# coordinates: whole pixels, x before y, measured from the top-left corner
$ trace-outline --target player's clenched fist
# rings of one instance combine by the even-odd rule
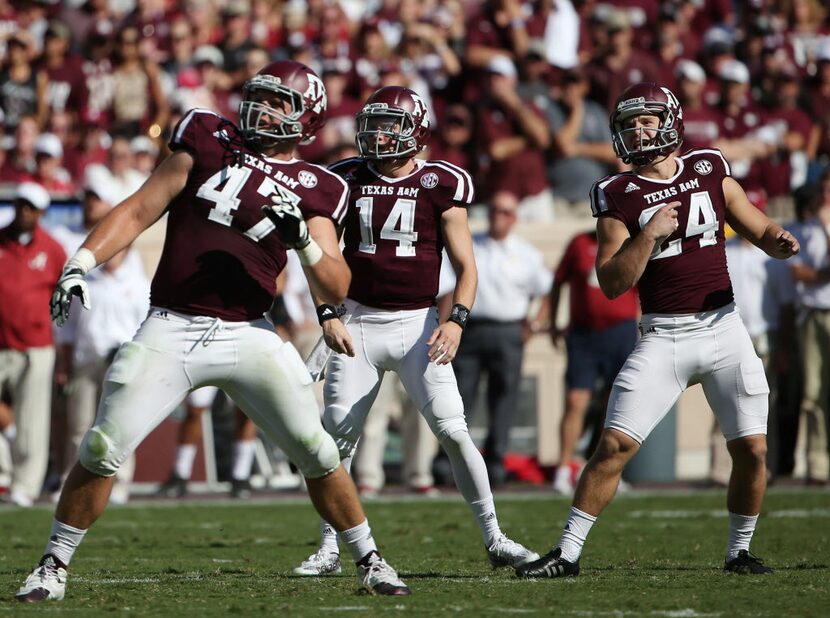
[[[310,240],[308,229],[302,213],[297,204],[282,186],[276,184],[275,191],[271,196],[271,204],[262,205],[262,212],[274,223],[277,235],[286,247],[290,249],[303,249],[309,244]]]
[[[772,256],[781,259],[786,259],[796,254],[800,251],[800,245],[797,239],[789,232],[785,230],[783,230],[776,235],[775,254]]]
[[[648,234],[654,239],[655,243],[660,243],[677,230],[679,226],[677,207],[680,206],[680,202],[676,201],[670,203],[656,211],[652,217],[643,229],[644,232]]]

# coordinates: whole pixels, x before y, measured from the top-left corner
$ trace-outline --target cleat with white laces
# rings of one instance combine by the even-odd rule
[[[376,552],[372,552],[357,564],[359,582],[362,589],[371,594],[395,596],[406,596],[411,594],[410,590],[399,578],[396,571]]]
[[[539,554],[510,539],[502,533],[497,539],[487,550],[489,559],[493,568],[508,566],[516,568],[539,559]]]
[[[52,600],[59,601],[64,598],[67,575],[66,569],[60,565],[52,555],[46,555],[41,560],[39,564],[28,577],[15,596],[18,601],[28,603],[35,603]]]
[[[321,576],[329,574],[337,574],[341,573],[341,565],[338,553],[332,553],[322,547],[292,571],[293,575],[302,576]]]

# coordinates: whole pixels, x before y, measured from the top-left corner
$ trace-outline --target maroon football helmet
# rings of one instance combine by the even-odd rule
[[[389,86],[380,89],[371,95],[357,116],[356,146],[361,156],[371,159],[391,159],[412,157],[423,149],[429,136],[430,117],[425,102],[418,94],[408,88],[397,86]]]
[[[684,129],[682,109],[676,97],[670,90],[655,83],[643,82],[629,87],[618,97],[610,117],[610,128],[612,135],[612,144],[616,154],[623,162],[638,165],[646,164],[660,157],[667,156],[679,147],[682,141]],[[659,127],[655,130],[647,129],[657,133],[652,139],[645,133],[646,129],[626,127],[626,120],[641,115],[654,115],[660,119]]]
[[[268,147],[283,141],[311,142],[316,132],[326,123],[327,95],[322,81],[309,67],[294,61],[282,60],[270,64],[243,85],[243,99],[239,106],[240,126],[245,140],[256,145]],[[257,100],[259,91],[273,92],[289,101],[289,110],[285,113]]]

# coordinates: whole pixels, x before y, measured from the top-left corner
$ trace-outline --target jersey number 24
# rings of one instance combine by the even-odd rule
[[[716,234],[719,224],[709,193],[704,191],[690,194],[690,207],[684,236],[670,241],[664,250],[657,245],[649,259],[653,260],[662,259],[682,254],[682,242],[685,238],[689,238],[700,235],[699,246],[703,247],[717,244]],[[640,213],[639,222],[641,229],[647,224],[655,213],[667,204],[663,203],[644,210]]]

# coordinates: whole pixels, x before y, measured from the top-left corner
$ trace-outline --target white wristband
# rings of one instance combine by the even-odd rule
[[[312,266],[321,260],[324,254],[322,250],[319,246],[313,239],[309,239],[309,243],[304,248],[296,250],[298,256],[300,261],[303,266]]]
[[[79,268],[82,272],[85,275],[98,265],[97,261],[93,252],[85,248],[80,248],[72,258],[68,261],[67,266],[73,266]]]

